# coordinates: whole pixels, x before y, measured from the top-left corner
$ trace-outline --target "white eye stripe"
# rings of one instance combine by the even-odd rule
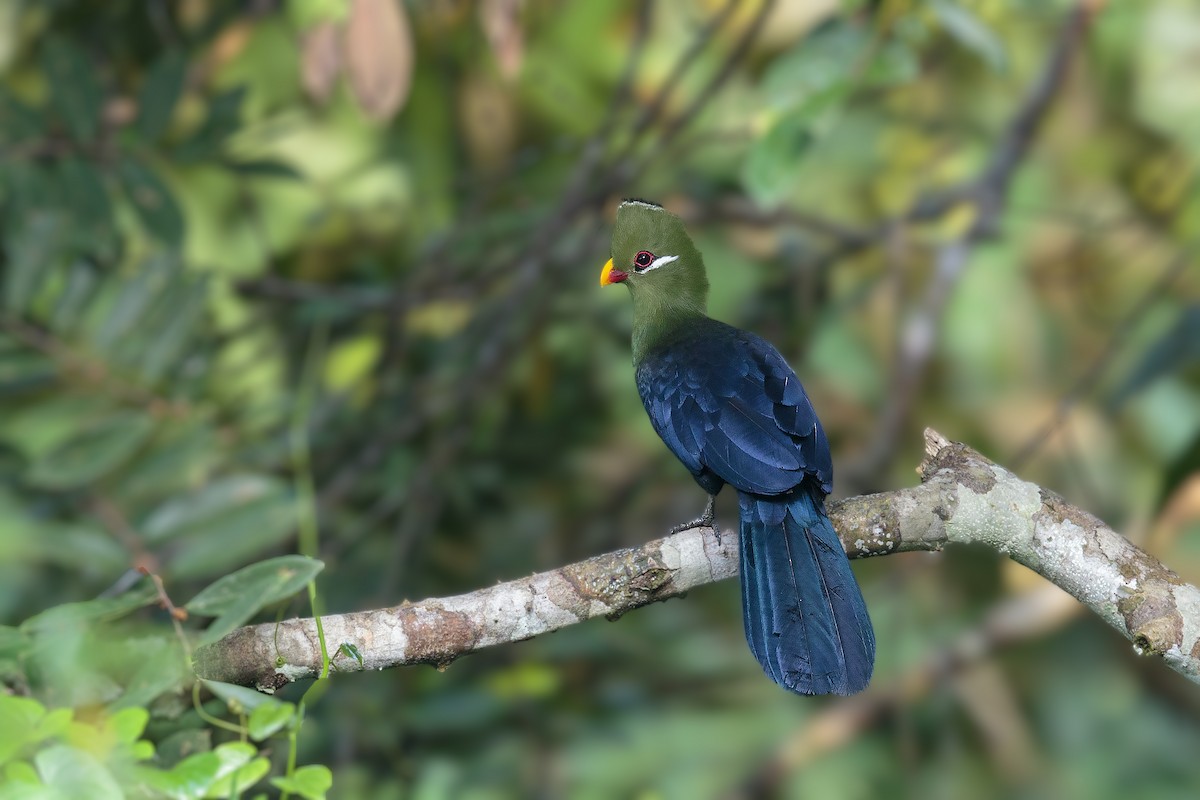
[[[674,255],[669,256],[661,256],[657,258],[647,266],[639,271],[644,274],[645,273],[666,265],[678,260],[680,256]]]
[[[634,206],[657,211],[666,211],[663,207],[652,203],[636,200],[625,200],[620,205],[621,207],[628,206]]]

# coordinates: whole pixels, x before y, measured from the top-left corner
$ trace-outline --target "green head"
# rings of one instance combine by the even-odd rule
[[[706,309],[708,285],[702,257],[685,230],[682,220],[658,205],[638,200],[626,200],[618,207],[611,245],[611,258],[605,266],[600,279],[601,286],[622,282],[628,286],[634,301],[635,325],[677,316],[703,315]]]

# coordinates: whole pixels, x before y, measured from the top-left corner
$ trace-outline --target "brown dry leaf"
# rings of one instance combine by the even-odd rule
[[[352,90],[361,108],[369,118],[382,122],[391,119],[403,105],[411,88],[415,51],[410,25],[400,0],[353,0],[346,29],[346,65]]]
[[[339,37],[341,32],[339,23],[329,20],[318,23],[304,35],[301,48],[301,78],[303,87],[307,95],[315,102],[322,105],[327,102],[333,91],[342,68],[342,55]]]
[[[524,53],[523,34],[520,25],[520,12],[524,0],[482,0],[479,7],[480,20],[483,30],[499,66],[500,72],[503,77],[510,80],[516,77],[519,72]]]

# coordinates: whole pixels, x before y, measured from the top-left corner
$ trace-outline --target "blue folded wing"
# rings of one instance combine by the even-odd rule
[[[788,491],[811,475],[827,494],[831,489],[832,467],[824,434],[798,378],[780,354],[768,343],[754,335],[707,319],[702,329],[644,357],[637,370],[638,389],[655,430],[671,450],[695,476],[708,470],[740,491],[777,495]]]

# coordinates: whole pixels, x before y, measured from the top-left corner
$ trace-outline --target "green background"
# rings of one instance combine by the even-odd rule
[[[743,643],[737,583],[714,584],[622,617],[483,652],[450,666],[334,676],[296,717],[303,684],[266,703],[219,686],[192,694],[183,648],[249,621],[311,615],[309,577],[327,614],[460,593],[654,538],[701,510],[704,496],[652,433],[632,384],[627,292],[596,286],[618,200],[653,198],[687,219],[709,266],[713,316],[763,334],[795,365],[830,435],[838,496],[912,485],[927,424],[1105,519],[1193,582],[1200,579],[1200,131],[1200,6],[1181,0],[1129,3],[963,0],[856,2],[494,2],[358,0],[115,2],[0,2],[0,624],[0,797],[319,795],[354,798],[531,797],[1194,797],[1200,794],[1200,692],[1092,617],[1055,599],[1039,577],[987,550],[898,555],[855,564],[879,637],[879,661],[871,690],[851,700],[791,697],[764,678]],[[1055,52],[1069,60],[1031,131],[1014,128]],[[1025,144],[1000,182],[980,177],[1014,135]],[[160,577],[169,598],[190,613],[177,632],[142,568]],[[993,642],[987,620],[1017,606],[1017,635]],[[732,526],[736,507],[723,496],[719,519]],[[1060,33],[1072,13],[1080,36]]]

